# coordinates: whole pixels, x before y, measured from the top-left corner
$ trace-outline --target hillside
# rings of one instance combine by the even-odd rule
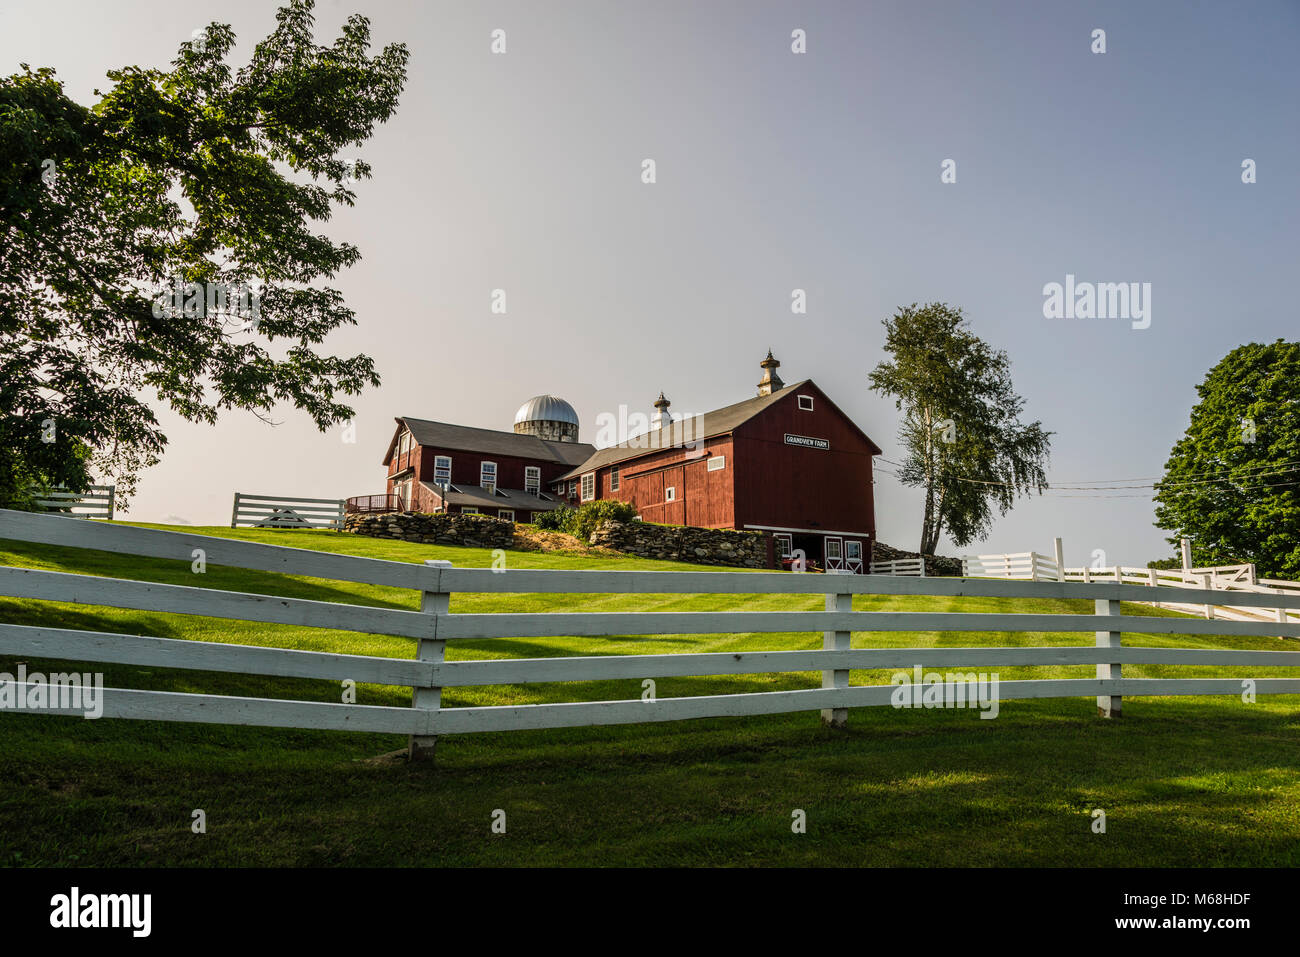
[[[0,773],[8,784],[0,812],[9,864],[824,864],[1300,864],[1300,741],[1295,697],[1262,698],[1253,706],[1228,698],[1126,699],[1123,721],[1098,721],[1091,699],[1005,702],[997,721],[980,721],[973,713],[854,709],[847,732],[826,732],[815,713],[650,725],[444,737],[435,768],[382,757],[406,744],[390,736],[0,714]],[[0,598],[0,621],[411,658],[408,639]],[[388,607],[416,608],[413,592],[216,567],[197,577],[186,560],[170,562],[0,541],[0,563]],[[821,634],[630,636],[453,642],[449,659],[818,648]],[[819,596],[452,596],[452,611],[663,610],[818,608]],[[337,684],[105,665],[107,686],[337,701]],[[404,561],[440,558],[471,568],[491,565],[487,550],[426,546],[328,533],[195,528],[188,531]],[[447,689],[445,706],[639,698],[639,681]],[[855,609],[1088,612],[1090,602],[860,597]],[[1089,643],[1080,634],[853,634],[854,647]],[[659,697],[818,687],[819,673],[659,679]],[[519,551],[506,555],[510,568],[692,568],[688,565],[589,554]],[[1153,646],[1277,648],[1277,639],[1134,636],[1128,642]],[[1234,669],[1126,666],[1129,676],[1241,676]],[[1002,679],[1087,676],[1091,667],[999,668]],[[409,690],[361,685],[359,703],[408,706]],[[1090,833],[1088,810],[1105,806],[1113,824],[1104,840]],[[508,836],[489,840],[489,814],[498,807],[509,814]],[[808,811],[809,833],[795,837],[788,826],[793,807]],[[193,836],[188,825],[194,807],[208,812],[209,834]],[[886,684],[888,673],[854,671],[852,684]],[[27,660],[30,670],[67,670],[77,663]],[[18,659],[0,654],[0,671],[14,672]]]

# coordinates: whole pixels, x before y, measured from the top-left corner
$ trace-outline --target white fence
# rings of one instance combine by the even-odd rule
[[[870,566],[870,574],[879,575],[925,577],[925,567],[923,558],[911,558],[880,562],[873,561]]]
[[[115,485],[91,485],[83,492],[72,492],[60,487],[47,490],[38,497],[36,504],[50,511],[57,511],[73,517],[113,519],[115,506]]]
[[[1300,666],[1300,651],[1130,647],[1122,644],[1123,633],[1300,636],[1300,625],[1124,615],[1119,602],[1147,598],[1147,588],[1115,582],[1040,582],[785,573],[457,569],[442,561],[418,565],[134,527],[67,522],[58,517],[0,510],[0,538],[112,551],[120,554],[190,561],[193,549],[204,548],[207,563],[418,590],[422,595],[420,612],[0,566],[0,596],[403,636],[414,639],[414,660],[338,654],[16,624],[0,624],[0,653],[42,658],[409,686],[414,690],[411,708],[118,689],[103,691],[103,717],[408,734],[413,757],[430,757],[437,735],[652,722],[820,710],[823,721],[843,725],[849,707],[890,705],[896,686],[849,686],[850,669],[936,667],[1096,665],[1096,678],[1002,681],[998,700],[1095,696],[1103,715],[1118,714],[1125,695],[1239,695],[1244,684],[1236,678],[1134,679],[1121,676],[1124,664],[1208,665],[1255,667]],[[821,671],[822,688],[688,697],[442,708],[442,688],[660,677]],[[823,650],[628,655],[446,661],[447,641],[557,636],[660,635],[823,632]],[[454,593],[825,594],[825,611],[451,613],[450,596]],[[1084,599],[1095,601],[1096,614],[879,612],[852,611],[857,594]],[[1096,636],[1092,646],[851,649],[850,634],[901,631],[993,632],[1080,632]],[[1257,694],[1300,694],[1300,679],[1254,678]],[[1243,594],[1239,600],[1255,606],[1278,600],[1270,595]],[[1209,601],[1215,594],[1190,590],[1187,597]],[[1286,606],[1300,608],[1299,594],[1282,599]]]
[[[325,499],[265,496],[235,492],[232,512],[231,527],[244,526],[297,529],[310,528],[324,528],[342,530],[344,521],[345,499]]]
[[[1049,581],[1060,580],[1057,563],[1052,557],[1032,552],[969,556],[962,557],[963,577],[984,577],[1021,578],[1033,581]]]
[[[1233,593],[1217,596],[1214,602],[1191,602],[1179,597],[1145,597],[1145,603],[1178,611],[1238,621],[1275,621],[1285,623],[1300,621],[1300,612],[1288,612],[1283,602],[1277,607],[1263,608],[1238,602],[1237,593],[1285,595],[1300,596],[1300,583],[1257,578],[1253,563],[1190,569],[1157,569],[1116,565],[1101,567],[1059,567],[1056,559],[1034,552],[963,557],[963,576],[1089,583],[1107,581],[1125,584]]]

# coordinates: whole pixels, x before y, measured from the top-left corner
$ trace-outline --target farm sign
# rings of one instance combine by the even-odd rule
[[[784,438],[785,444],[824,450],[829,450],[829,443],[828,439],[810,437],[785,433]]]

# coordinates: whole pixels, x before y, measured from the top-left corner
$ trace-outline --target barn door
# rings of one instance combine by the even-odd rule
[[[844,568],[843,551],[843,542],[841,537],[835,536],[825,536],[824,543],[825,570],[838,570]]]
[[[855,540],[846,540],[844,544],[845,550],[845,568],[849,571],[858,574],[863,574],[864,568],[862,542]]]

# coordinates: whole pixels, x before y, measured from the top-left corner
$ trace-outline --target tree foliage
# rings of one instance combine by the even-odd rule
[[[1253,561],[1263,576],[1300,578],[1300,343],[1277,340],[1270,344],[1251,343],[1234,349],[1209,371],[1197,388],[1199,400],[1192,410],[1187,431],[1172,449],[1156,493],[1156,526],[1174,533],[1168,540],[1176,546],[1181,537],[1191,538],[1193,564],[1200,567]]]
[[[959,547],[988,536],[995,506],[1003,515],[1011,509],[1017,496],[1046,486],[1045,470],[1052,433],[1044,431],[1039,421],[1024,425],[1020,420],[1025,401],[1013,390],[1007,353],[994,350],[970,331],[959,310],[940,303],[900,308],[892,318],[884,320],[886,350],[893,358],[878,364],[869,377],[873,390],[894,397],[903,417],[898,438],[906,451],[897,476],[906,485],[923,487],[925,500],[919,552],[934,555],[943,531]]]
[[[341,155],[394,113],[405,78],[407,50],[397,43],[370,57],[369,22],[354,14],[328,48],[313,42],[312,0],[294,0],[277,12],[277,26],[236,72],[225,60],[236,39],[229,26],[214,23],[196,40],[184,42],[168,70],[127,67],[108,73],[113,86],[89,109],[69,99],[52,69],[29,69],[0,80],[0,449],[0,504],[18,504],[28,483],[85,487],[93,470],[117,478],[120,499],[128,496],[141,469],[157,461],[166,441],[147,396],[192,421],[214,423],[221,411],[240,407],[267,419],[278,402],[302,408],[321,431],[353,414],[341,400],[379,382],[370,357],[333,357],[314,351],[332,330],[356,321],[337,290],[321,284],[358,260],[359,250],[317,232],[338,204],[353,205],[352,183],[370,174],[369,166]],[[245,287],[258,291],[255,321],[231,301],[177,314],[154,307],[178,282],[184,290]]]

